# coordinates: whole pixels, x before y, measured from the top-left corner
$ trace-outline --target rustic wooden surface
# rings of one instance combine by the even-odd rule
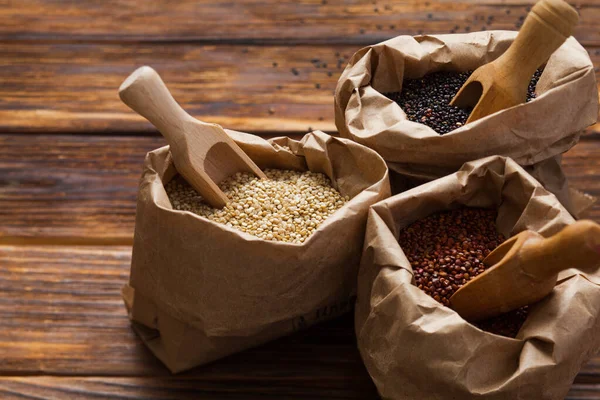
[[[131,254],[129,246],[92,246],[0,245],[0,264],[2,268],[0,288],[0,354],[3,360],[0,371],[0,395],[20,394],[64,397],[74,393],[141,398],[166,398],[175,389],[178,397],[209,396],[241,398],[267,397],[364,399],[376,397],[375,389],[362,365],[355,343],[351,315],[312,328],[174,377],[155,359],[132,332],[120,296],[120,290],[127,279]],[[573,388],[572,399],[591,398],[597,388],[600,374],[600,357],[596,357],[582,369]]]
[[[5,21],[0,30],[0,39],[86,41],[154,41],[158,42],[177,41],[191,41],[238,42],[262,44],[332,43],[371,44],[401,34],[442,33],[500,29],[515,30],[522,21],[521,17],[536,0],[458,0],[450,2],[443,0],[374,1],[354,0],[339,1],[331,0],[238,0],[233,3],[208,0],[186,0],[176,2],[163,0],[146,3],[134,0],[89,0],[81,4],[77,2],[38,0],[9,0],[10,7],[1,13]],[[574,1],[582,16],[575,34],[584,45],[595,44],[600,40],[597,22],[600,17],[600,5],[594,0]]]
[[[0,130],[5,132],[144,133],[155,132],[151,124],[133,112],[119,100],[117,89],[122,82],[136,67],[149,64],[158,71],[175,98],[192,115],[200,119],[221,124],[231,129],[263,133],[280,132],[305,132],[315,128],[329,132],[336,131],[333,119],[333,94],[338,78],[350,57],[362,45],[310,45],[282,46],[234,45],[123,43],[114,44],[32,43],[22,41],[0,42],[0,54],[3,54],[2,75],[3,83],[0,87]],[[600,66],[600,40],[597,47],[588,47],[595,63]]]
[[[194,116],[232,128],[266,135],[301,134],[311,128],[334,132],[332,95],[338,77],[351,55],[362,46],[403,34],[463,32],[485,29],[517,29],[533,0],[429,1],[239,0],[233,3],[204,0],[176,1],[92,0],[83,2],[60,0],[0,0],[0,245],[0,398],[121,398],[150,399],[185,398],[307,398],[374,399],[378,397],[356,349],[350,315],[173,377],[149,352],[131,330],[119,292],[128,277],[134,221],[136,188],[145,152],[165,144],[149,124],[120,104],[116,89],[130,72],[142,64],[154,65],[181,104]],[[600,197],[600,130],[596,125],[564,158],[565,170],[573,186]],[[600,1],[576,1],[582,19],[575,35],[588,50],[600,72]],[[568,399],[600,399],[600,355],[581,368]],[[596,204],[586,216],[600,222],[600,206]]]
[[[0,244],[26,243],[31,244],[57,243],[84,244],[131,244],[133,236],[136,190],[146,152],[167,144],[162,137],[100,136],[66,135],[11,135],[0,135],[0,177],[2,183],[0,201]],[[600,140],[595,136],[586,138],[564,155],[564,165],[573,187],[600,197],[600,181],[597,176],[600,166]],[[585,216],[600,221],[600,205],[597,205]]]

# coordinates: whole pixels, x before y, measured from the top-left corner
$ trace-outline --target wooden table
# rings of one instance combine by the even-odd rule
[[[155,66],[183,106],[197,117],[235,129],[265,135],[299,134],[316,128],[334,133],[332,97],[336,82],[349,57],[361,47],[401,34],[460,32],[487,29],[517,29],[532,0],[428,1],[240,0],[233,4],[210,0],[177,1],[90,0],[83,2],[40,0],[0,1],[0,320],[0,398],[240,398],[330,398],[365,399],[378,397],[356,349],[351,315],[177,376],[171,376],[132,333],[120,295],[121,286],[128,280],[137,184],[145,152],[165,144],[152,127],[118,101],[117,86],[135,67],[146,64]],[[563,157],[572,186],[600,196],[600,128],[592,127],[580,143]],[[600,67],[600,1],[580,0],[581,22],[575,34]],[[580,370],[568,399],[600,399],[600,356]],[[587,216],[600,222],[600,206],[596,205]]]

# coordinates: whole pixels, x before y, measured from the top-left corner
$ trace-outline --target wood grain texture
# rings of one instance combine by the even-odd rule
[[[351,0],[342,2],[331,0],[239,0],[234,3],[205,0],[183,0],[175,4],[166,0],[143,2],[132,0],[96,0],[80,2],[37,0],[8,0],[8,6],[0,11],[3,23],[0,27],[0,40],[135,41],[211,41],[218,42],[295,44],[300,43],[336,43],[369,44],[379,42],[400,34],[441,33],[498,29],[517,30],[534,0],[459,0],[450,2],[442,0],[387,0]],[[582,18],[575,35],[585,45],[600,45],[600,34],[596,24],[600,16],[599,4],[592,0],[572,2],[578,6]]]
[[[333,95],[338,79],[348,60],[361,46],[350,45],[248,46],[233,45],[157,44],[25,44],[16,42],[0,43],[0,53],[4,56],[0,68],[0,132],[149,133],[156,133],[155,128],[147,121],[126,107],[118,98],[117,91],[124,79],[138,66],[149,65],[157,70],[177,101],[193,116],[231,129],[263,133],[271,131],[290,132],[306,132],[310,128],[334,132]],[[600,66],[600,47],[589,47],[595,65]]]
[[[329,398],[337,399],[374,400],[379,399],[374,387],[360,387],[351,376],[343,376],[336,379],[331,377],[325,378],[313,376],[258,378],[249,379],[240,375],[236,377],[230,376],[215,380],[175,378],[158,378],[138,377],[120,378],[92,377],[88,378],[74,377],[20,377],[0,378],[0,394],[3,399],[85,399],[94,398],[159,400],[202,399],[238,399],[242,400],[267,399],[282,399],[309,400]]]
[[[363,365],[355,345],[352,316],[348,315],[281,339],[173,377],[145,348],[130,327],[120,296],[121,287],[127,281],[130,259],[130,247],[42,246],[0,246],[0,377],[0,397],[19,394],[30,396],[65,398],[96,395],[162,399],[166,396],[211,396],[242,398],[265,396],[303,398],[325,397],[361,399],[375,397],[375,390]],[[584,367],[575,381],[579,384],[600,382],[600,358],[596,357]],[[61,378],[43,376],[66,376]]]
[[[333,93],[337,80],[347,60],[357,48],[345,46],[309,46],[289,47],[168,45],[123,45],[119,44],[97,45],[0,43],[0,52],[4,57],[0,73],[0,131],[121,132],[157,132],[150,123],[132,111],[120,101],[117,91],[124,79],[139,66],[148,65],[156,69],[177,101],[192,115],[207,122],[218,123],[229,129],[260,131],[306,131],[310,128],[333,131]]]
[[[562,163],[564,172],[568,179],[571,187],[589,194],[600,199],[600,136],[596,133],[591,136],[583,140],[568,152],[564,154]],[[588,218],[600,223],[600,203],[596,202],[590,209],[581,216],[583,218]]]
[[[69,373],[74,374],[115,374],[134,375],[153,370],[160,370],[160,366],[146,350],[131,330],[120,294],[121,287],[128,279],[131,247],[94,247],[90,248],[55,246],[38,247],[26,246],[19,247],[1,246],[0,252],[0,375],[13,374]]]
[[[64,243],[91,242],[132,244],[137,185],[142,169],[144,155],[147,151],[165,144],[162,138],[148,138],[140,140],[118,137],[102,137],[50,136],[31,136],[9,135],[0,137],[0,237],[0,241],[7,237],[30,238],[39,242],[43,239]]]
[[[0,365],[0,375],[25,375],[36,374],[69,375],[156,376],[170,376],[169,372],[145,348],[130,327],[120,293],[128,278],[131,256],[131,247],[99,246],[0,246]],[[229,379],[250,381],[265,378],[294,380],[303,377],[325,382],[331,376],[333,382],[341,380],[352,386],[347,381],[354,378],[368,382],[356,349],[351,317],[347,316],[228,358],[182,375],[186,377],[198,375],[207,380]]]
[[[51,398],[62,399],[81,399],[94,398],[159,400],[176,399],[241,399],[245,400],[264,399],[281,399],[310,400],[328,398],[342,399],[379,400],[374,388],[370,390],[358,388],[350,381],[350,386],[340,381],[327,380],[328,385],[316,387],[317,382],[310,377],[299,377],[295,379],[258,379],[252,380],[228,378],[214,382],[208,382],[204,380],[179,378],[117,378],[95,377],[86,378],[76,377],[9,377],[0,379],[0,394],[6,400]],[[575,384],[571,389],[565,400],[597,400],[600,389],[600,385],[589,385]]]
[[[162,137],[81,136],[61,135],[0,135],[0,243],[21,243],[42,244],[46,243],[81,244],[131,244],[134,224],[136,191],[145,153],[166,144]],[[572,186],[600,198],[600,182],[598,175],[600,168],[600,142],[595,134],[592,138],[583,140],[564,156],[563,164]],[[586,216],[600,222],[600,203],[587,212]]]

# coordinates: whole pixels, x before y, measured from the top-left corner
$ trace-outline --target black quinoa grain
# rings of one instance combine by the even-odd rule
[[[454,210],[436,213],[413,223],[400,232],[398,241],[412,266],[415,285],[444,306],[449,306],[449,299],[456,291],[470,280],[485,271],[484,258],[504,240],[503,236],[497,232],[495,222],[497,214],[495,210],[475,208],[462,208]],[[527,308],[525,307],[491,319],[475,323],[478,328],[489,332],[510,337],[515,337],[527,316]]]
[[[528,102],[536,98],[536,94],[535,92],[537,84],[541,76],[542,72],[542,70],[538,69],[534,74],[529,84],[528,89],[527,99],[526,101]]]
[[[383,94],[397,103],[407,115],[408,120],[426,125],[442,135],[457,129],[465,124],[472,110],[459,108],[449,104],[458,91],[466,81],[472,72],[451,72],[443,71],[429,74],[420,79],[408,79],[403,81],[403,88],[401,92]],[[538,69],[533,76],[528,87],[527,102],[535,98],[535,91],[537,83],[543,71]]]

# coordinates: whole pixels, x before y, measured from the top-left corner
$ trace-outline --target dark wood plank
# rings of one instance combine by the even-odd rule
[[[123,104],[118,97],[117,90],[121,83],[137,66],[150,65],[157,69],[178,101],[194,116],[232,129],[263,133],[272,131],[289,132],[305,132],[311,128],[335,132],[333,113],[333,93],[339,77],[349,58],[360,46],[335,45],[315,46],[224,46],[181,44],[107,44],[101,45],[79,44],[42,44],[0,43],[0,53],[4,55],[0,73],[0,132],[98,132],[145,133],[156,132],[153,126]],[[600,47],[589,48],[596,64],[600,67]]]
[[[131,253],[130,247],[98,246],[0,246],[0,371],[0,375],[29,375],[33,374],[76,375],[147,376],[169,375],[168,371],[151,356],[131,330],[120,294],[121,287],[127,282]],[[207,380],[235,379],[252,381],[262,378],[272,379],[274,384],[279,379],[288,379],[290,385],[297,378],[313,379],[317,387],[331,377],[331,384],[346,385],[348,389],[369,386],[355,343],[352,319],[349,315],[257,348],[247,351],[183,375],[200,377]],[[359,380],[356,387],[350,380]]]
[[[304,398],[373,398],[375,392],[355,345],[352,316],[348,315],[295,334],[192,370],[174,377],[149,353],[131,330],[120,296],[120,289],[127,279],[130,257],[130,247],[40,246],[0,246],[0,377],[0,398],[15,395],[67,398],[96,395],[151,398],[163,396],[228,396],[266,396]],[[596,357],[581,370],[577,383],[600,383],[600,358]],[[66,378],[48,378],[47,375],[70,376]],[[130,377],[126,378],[100,378],[105,377]]]
[[[159,72],[177,100],[194,116],[232,129],[249,131],[306,131],[310,128],[330,131],[335,130],[333,119],[333,93],[337,80],[347,60],[357,48],[353,46],[300,46],[296,47],[226,46],[119,44],[97,45],[0,43],[3,60],[0,75],[0,131],[83,132],[156,132],[151,124],[125,106],[118,97],[117,90],[124,79],[140,65],[151,65]],[[319,59],[319,64],[310,61]]]
[[[145,152],[165,145],[163,137],[78,136],[64,135],[0,135],[0,243],[131,244],[133,234],[136,192]],[[596,135],[589,139],[585,139],[564,156],[565,169],[574,187],[600,197],[600,182],[597,178],[600,164],[600,138]],[[600,204],[596,204],[587,216],[600,222]]]
[[[145,152],[166,144],[161,137],[157,137],[135,140],[125,137],[88,137],[84,140],[74,136],[34,136],[8,135],[0,137],[0,215],[0,241],[27,239],[40,241],[46,240],[63,243],[67,242],[76,243],[78,239],[85,239],[86,243],[112,243],[131,244],[132,240],[135,212],[136,192]]]
[[[75,377],[9,377],[0,379],[0,392],[4,400],[57,398],[80,399],[95,398],[160,400],[173,399],[240,399],[248,400],[259,399],[282,399],[309,400],[330,398],[341,399],[374,400],[379,399],[375,390],[357,390],[350,377],[345,377],[343,381],[330,378],[314,381],[312,377],[303,377],[283,379],[263,379],[251,380],[231,377],[217,382],[207,382],[203,380],[179,378],[116,378],[94,377],[87,378]],[[600,391],[600,385],[578,385],[573,386],[565,400],[598,400]]]
[[[45,399],[49,398],[64,399],[85,399],[94,398],[159,400],[174,399],[238,399],[242,400],[263,399],[338,399],[375,400],[379,398],[374,387],[359,387],[352,376],[324,377],[309,376],[248,378],[241,375],[236,377],[230,376],[215,380],[176,378],[132,377],[120,378],[92,377],[88,378],[74,377],[15,377],[0,378],[0,393],[3,399]]]
[[[574,384],[565,400],[592,400],[592,399],[596,400],[600,398],[600,385],[598,384],[585,385],[579,384]]]
[[[88,248],[52,246],[41,247],[25,246],[18,247],[4,246],[0,248],[0,325],[0,375],[53,373],[133,375],[162,370],[158,362],[148,353],[132,331],[120,295],[121,286],[128,280],[131,247],[94,247]]]
[[[176,5],[166,0],[145,3],[134,0],[122,0],[73,2],[41,0],[11,1],[2,11],[3,23],[0,27],[0,40],[133,41],[204,41],[248,43],[342,43],[365,44],[375,43],[400,34],[441,33],[499,29],[516,30],[534,0],[487,1],[467,0],[452,1],[434,0],[387,1],[355,0],[346,1],[320,0],[281,1],[273,0],[239,0],[235,2],[217,2],[209,0],[192,0],[178,1]],[[600,8],[595,0],[573,1],[579,8],[581,19],[575,35],[585,45],[600,45],[600,34],[596,24],[600,16]]]
[[[587,193],[600,199],[600,179],[597,178],[600,173],[600,135],[595,134],[587,138],[585,138],[563,156],[563,166],[565,174],[568,177],[571,187]],[[596,202],[591,209],[580,217],[588,218],[600,222],[600,203]]]
[[[589,361],[576,377],[575,382],[583,384],[598,384],[600,381],[600,354]],[[598,394],[598,398],[600,398],[600,394]]]

